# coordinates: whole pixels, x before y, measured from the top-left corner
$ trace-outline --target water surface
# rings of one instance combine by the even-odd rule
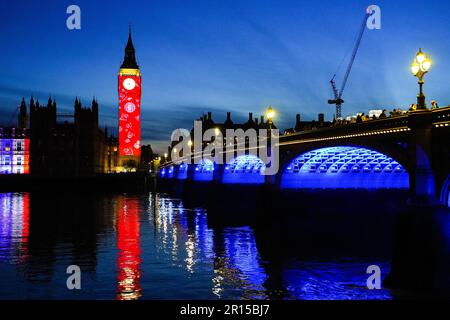
[[[171,198],[167,195],[152,193],[135,195],[127,194],[61,194],[51,196],[39,193],[0,193],[0,299],[254,299],[394,299],[398,293],[386,289],[369,291],[366,286],[366,268],[374,263],[381,267],[383,279],[390,271],[391,256],[369,251],[365,254],[352,254],[340,247],[333,248],[333,243],[321,244],[316,239],[328,239],[326,225],[323,236],[307,227],[301,228],[302,221],[293,221],[289,228],[280,231],[246,225],[233,225],[215,224],[209,215],[215,214],[200,208],[186,208],[181,200]],[[68,290],[66,286],[68,265],[78,265],[81,269],[82,290]],[[320,254],[324,246],[327,254]]]

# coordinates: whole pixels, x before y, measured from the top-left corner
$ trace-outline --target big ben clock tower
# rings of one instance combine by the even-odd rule
[[[119,153],[121,166],[126,167],[134,166],[136,169],[139,164],[141,150],[140,131],[140,117],[141,95],[141,76],[139,68],[136,61],[135,53],[130,30],[127,44],[125,50],[125,55],[124,60],[120,68],[118,78],[119,108]]]

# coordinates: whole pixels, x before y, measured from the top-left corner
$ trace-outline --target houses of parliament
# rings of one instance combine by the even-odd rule
[[[68,115],[73,121],[58,122],[57,105],[55,99],[49,98],[46,104],[42,104],[38,101],[31,98],[28,104],[22,99],[18,116],[18,126],[14,128],[1,128],[0,135],[2,156],[1,173],[5,174],[12,173],[20,173],[24,174],[31,173],[38,176],[86,176],[101,173],[108,173],[134,171],[144,168],[144,164],[152,157],[151,146],[142,146],[141,161],[137,162],[129,159],[122,161],[119,152],[118,138],[108,134],[107,128],[103,129],[99,127],[99,105],[96,99],[92,100],[90,107],[85,107],[77,97],[74,102],[73,115]]]
[[[64,177],[79,177],[105,173],[131,172],[148,169],[149,163],[153,156],[151,146],[140,146],[140,110],[134,109],[134,125],[139,129],[135,133],[134,142],[135,150],[132,155],[121,153],[121,140],[129,142],[121,132],[121,125],[128,125],[119,121],[119,138],[108,134],[108,130],[99,127],[99,105],[95,97],[92,101],[90,106],[84,106],[78,98],[74,99],[73,114],[61,114],[57,112],[57,102],[50,97],[46,104],[41,104],[38,100],[30,99],[28,105],[23,97],[19,108],[17,127],[0,128],[0,174],[26,174],[30,173],[35,176]],[[135,62],[135,55],[130,32],[125,50],[124,62],[119,73],[119,77],[127,76],[130,71],[140,74],[136,63],[129,67],[130,58]],[[140,107],[140,90],[138,96],[135,89],[133,92],[137,107]],[[119,92],[119,100],[127,102],[127,92],[123,93]],[[130,102],[124,112],[120,106],[119,117],[123,119],[122,113],[129,111]],[[127,89],[129,79],[127,78]]]

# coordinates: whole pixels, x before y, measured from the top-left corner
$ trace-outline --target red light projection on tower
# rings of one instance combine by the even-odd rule
[[[122,68],[119,76],[119,150],[121,156],[140,156],[140,114],[141,92],[141,76],[137,74],[133,75],[122,73]]]
[[[136,59],[135,50],[131,35],[131,29],[130,27],[127,45],[125,48],[125,54],[123,62],[120,68],[119,75],[118,91],[119,95],[119,156],[140,156],[140,115],[141,93],[141,74]]]

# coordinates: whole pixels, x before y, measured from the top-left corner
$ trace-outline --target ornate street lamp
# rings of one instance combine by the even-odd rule
[[[411,73],[419,79],[418,83],[420,88],[419,94],[417,97],[417,110],[426,110],[425,96],[423,93],[423,86],[424,82],[423,78],[426,73],[430,70],[432,62],[425,53],[424,54],[420,48],[411,66]]]
[[[275,112],[272,107],[271,105],[270,105],[267,110],[266,112],[266,116],[270,125],[271,124],[274,122],[272,121],[275,116]]]

